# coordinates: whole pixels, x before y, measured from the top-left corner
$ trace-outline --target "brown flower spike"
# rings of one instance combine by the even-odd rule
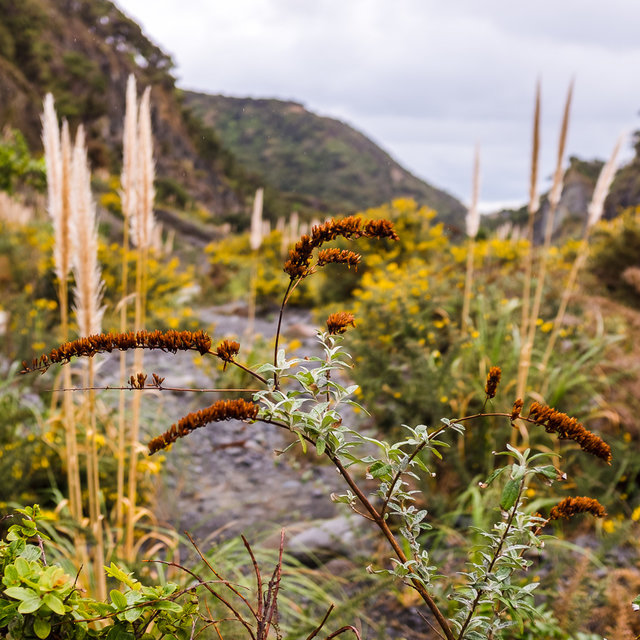
[[[323,249],[318,252],[318,266],[322,267],[330,263],[336,263],[345,264],[349,267],[353,266],[357,268],[357,266],[361,259],[360,255],[348,250],[342,250],[335,248],[330,248],[328,249]]]
[[[359,216],[349,216],[341,219],[332,219],[324,223],[313,227],[310,235],[303,235],[290,252],[289,257],[284,266],[284,270],[292,280],[308,276],[312,271],[310,266],[313,250],[325,243],[334,240],[338,237],[343,237],[347,239],[357,239],[362,237],[375,238],[386,238],[399,240],[391,222],[385,219],[373,220],[364,223]]]
[[[174,424],[164,433],[151,440],[148,444],[149,454],[151,455],[167,447],[179,439],[189,434],[197,428],[203,427],[210,423],[233,419],[240,420],[255,420],[258,414],[259,406],[241,399],[234,400],[219,400],[207,408],[189,414]]]
[[[501,371],[500,367],[492,366],[489,371],[487,377],[485,387],[485,392],[487,399],[491,399],[495,397],[497,390],[497,388],[501,378]]]
[[[237,341],[225,340],[217,346],[216,353],[217,357],[221,359],[227,363],[233,362],[234,357],[239,353],[240,345]]]
[[[510,418],[513,423],[516,419],[520,417],[520,413],[524,405],[523,399],[519,398],[514,402]]]
[[[91,357],[99,353],[110,352],[117,350],[126,350],[138,348],[157,349],[174,353],[178,351],[197,350],[202,356],[211,349],[211,338],[201,330],[196,332],[171,330],[164,332],[157,330],[120,333],[97,334],[66,343],[33,361],[30,365],[24,360],[21,374],[37,371],[45,372],[53,364],[64,364],[70,361],[72,357],[81,356]]]
[[[608,463],[612,460],[611,447],[598,436],[585,428],[582,424],[575,419],[548,406],[533,401],[529,414],[529,419],[538,424],[545,427],[546,433],[556,433],[560,439],[570,439],[575,441],[584,451],[602,459]]]
[[[333,335],[345,333],[349,325],[355,327],[355,319],[353,314],[344,311],[332,314],[328,317],[326,322],[328,331],[329,334]]]
[[[574,515],[581,513],[590,513],[596,517],[603,518],[607,515],[605,508],[595,499],[587,497],[567,497],[551,509],[550,513],[549,520],[556,520],[561,518],[568,519]]]

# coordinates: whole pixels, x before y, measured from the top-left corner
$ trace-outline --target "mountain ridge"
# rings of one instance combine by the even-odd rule
[[[265,176],[266,180],[295,200],[314,203],[319,210],[330,207],[349,212],[374,207],[398,197],[410,197],[435,209],[440,218],[452,226],[460,227],[466,210],[456,198],[416,177],[403,167],[382,148],[354,127],[335,118],[315,114],[299,102],[274,98],[253,98],[206,94],[200,92],[184,91],[185,101],[205,123],[215,129],[224,145],[251,171]]]

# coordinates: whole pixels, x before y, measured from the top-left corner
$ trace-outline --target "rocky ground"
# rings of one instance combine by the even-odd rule
[[[306,548],[313,556],[327,559],[353,549],[355,520],[342,505],[333,505],[329,494],[345,490],[341,478],[331,466],[318,462],[314,452],[302,455],[298,448],[283,455],[275,455],[292,441],[287,433],[266,425],[229,421],[214,424],[196,431],[178,442],[166,454],[166,467],[156,489],[154,511],[159,520],[180,531],[188,530],[200,541],[219,534],[226,537],[243,532],[260,534],[286,527],[288,534],[287,550],[302,554]],[[217,360],[208,367],[196,366],[191,353],[166,354],[146,351],[144,369],[165,378],[164,386],[187,388],[209,388],[215,385],[220,367]],[[223,394],[148,391],[143,400],[143,412],[151,426],[146,437],[154,437],[189,412],[209,405]],[[235,336],[242,344],[248,323],[245,307],[228,306],[200,310],[202,323],[216,341]],[[309,312],[293,310],[286,314],[282,332],[284,344],[295,339],[299,355],[319,354],[319,348]],[[256,318],[252,333],[268,341],[275,334],[277,317],[275,313],[270,317]],[[117,370],[114,360],[104,367],[103,380],[114,383]]]

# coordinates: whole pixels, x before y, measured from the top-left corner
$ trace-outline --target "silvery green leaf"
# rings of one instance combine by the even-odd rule
[[[520,491],[520,481],[510,479],[504,486],[501,498],[500,505],[501,508],[506,511],[510,510],[515,504]]]

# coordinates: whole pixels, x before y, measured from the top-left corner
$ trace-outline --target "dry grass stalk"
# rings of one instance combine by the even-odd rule
[[[63,342],[69,339],[68,296],[68,278],[71,267],[70,256],[70,214],[71,147],[68,126],[65,120],[60,134],[53,96],[48,93],[44,101],[44,111],[42,116],[43,132],[43,142],[47,170],[48,210],[53,223],[54,235],[54,267],[56,275],[61,318],[61,337]],[[65,451],[69,492],[69,506],[72,517],[79,522],[82,517],[82,505],[76,428],[71,390],[63,393],[63,420],[65,427]],[[71,389],[71,373],[68,367],[63,370],[64,389]]]
[[[263,236],[263,208],[264,188],[258,188],[255,195],[252,212],[250,232],[250,246],[253,251],[257,251],[261,247]]]
[[[562,325],[568,303],[573,291],[578,274],[585,264],[588,254],[588,241],[592,230],[603,214],[604,204],[617,169],[618,155],[625,137],[623,134],[617,141],[611,156],[601,169],[588,210],[588,217],[581,244],[573,264],[563,291],[559,308],[553,323],[553,328],[543,358],[541,365],[542,370],[546,369]],[[546,384],[542,391],[546,394]]]
[[[573,88],[573,80],[570,84],[565,104],[559,141],[556,166],[551,190],[549,194],[549,207],[546,221],[544,243],[541,254],[540,264],[533,304],[527,325],[528,331],[525,339],[522,343],[519,362],[516,396],[524,398],[537,326],[537,319],[539,315],[546,276],[547,263],[555,214],[562,190],[564,172],[563,165]],[[527,430],[521,423],[519,431],[525,441],[527,440]],[[512,446],[516,445],[518,430],[514,430],[512,434]]]
[[[137,246],[136,281],[135,329],[139,331],[144,329],[146,312],[147,267],[149,249],[153,238],[153,230],[155,223],[153,214],[154,190],[154,167],[150,104],[150,88],[146,87],[139,105],[135,153],[137,160],[137,190],[135,214],[131,217],[131,224],[133,243]],[[132,402],[132,411],[131,428],[129,435],[129,466],[127,500],[127,513],[125,537],[125,556],[131,560],[134,553],[134,528],[136,517],[137,487],[137,461],[139,448],[140,394],[134,394]],[[134,371],[143,370],[143,351],[137,350],[134,356]]]
[[[532,149],[529,196],[528,211],[528,220],[526,238],[530,244],[530,249],[525,259],[524,289],[522,299],[522,310],[520,334],[522,345],[528,333],[528,324],[530,309],[531,283],[533,258],[533,239],[535,217],[539,209],[538,182],[538,173],[540,138],[540,123],[541,91],[539,80],[536,87]]]
[[[466,218],[466,231],[469,238],[466,269],[465,286],[463,301],[463,306],[461,320],[461,329],[464,331],[469,321],[469,312],[472,286],[473,276],[473,265],[475,241],[479,228],[479,224],[480,220],[478,208],[479,186],[479,146],[476,146],[474,160],[472,191],[471,202]]]
[[[263,208],[264,188],[258,188],[255,195],[252,212],[249,241],[252,252],[252,259],[250,279],[248,307],[248,320],[245,332],[245,340],[250,350],[253,335],[253,331],[255,320],[257,288],[257,252],[262,244],[264,230],[263,219]]]
[[[127,327],[128,271],[129,229],[136,209],[137,187],[137,158],[136,154],[137,122],[137,103],[135,78],[132,73],[128,78],[125,102],[125,116],[123,130],[123,165],[121,177],[121,198],[124,221],[123,238],[123,247],[120,310],[120,332],[124,333]],[[126,403],[125,390],[120,390],[119,402],[117,442],[116,501],[116,527],[121,531],[124,523],[124,496],[126,443],[126,417],[125,413]],[[127,376],[126,363],[126,351],[120,354],[119,370],[121,387],[125,387],[124,382]]]
[[[72,233],[72,265],[75,281],[75,311],[80,334],[85,336],[100,333],[104,309],[101,305],[104,286],[99,265],[97,260],[98,242],[96,223],[96,211],[91,192],[89,168],[87,162],[84,131],[81,125],[77,132],[73,158],[72,177],[73,190],[71,199],[73,215]]]
[[[84,131],[81,125],[76,134],[75,146],[73,151],[71,204],[72,218],[72,251],[71,260],[75,281],[75,312],[80,335],[88,336],[100,332],[104,309],[101,304],[104,285],[102,281],[100,268],[97,261],[98,240],[96,224],[96,211],[91,192],[89,171],[85,141]],[[89,514],[90,524],[95,540],[95,546],[93,551],[94,573],[96,580],[97,598],[102,599],[106,598],[106,580],[103,568],[105,563],[102,521],[100,510],[100,497],[99,464],[96,438],[97,424],[95,411],[94,370],[94,360],[89,358],[85,372],[87,417],[89,427],[86,431],[87,480],[89,501]]]

